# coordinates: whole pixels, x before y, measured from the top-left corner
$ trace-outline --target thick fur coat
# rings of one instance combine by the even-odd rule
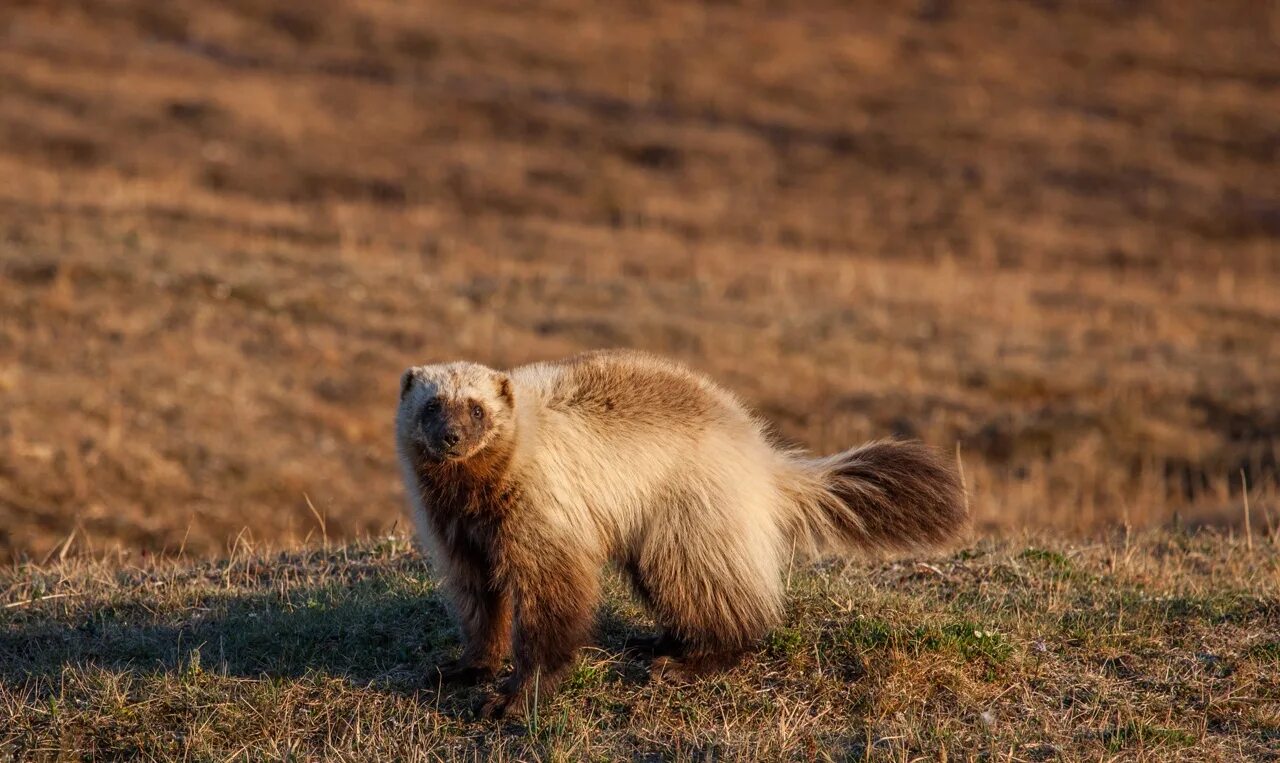
[[[396,426],[397,445],[412,513],[459,620],[465,645],[461,658],[444,671],[453,676],[487,677],[495,674],[510,651],[515,670],[482,709],[489,716],[523,712],[535,686],[549,694],[590,634],[602,566],[611,561],[626,573],[664,631],[656,647],[655,670],[692,674],[729,665],[779,621],[783,603],[783,573],[794,554],[813,557],[862,549],[901,549],[941,543],[957,535],[968,521],[956,472],[933,451],[918,442],[879,441],[819,459],[774,445],[765,428],[733,395],[701,375],[665,359],[637,352],[601,351],[501,372],[468,362],[416,367],[404,372]]]

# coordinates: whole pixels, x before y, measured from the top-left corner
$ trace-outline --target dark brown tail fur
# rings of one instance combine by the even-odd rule
[[[897,550],[937,545],[954,539],[967,528],[969,517],[958,473],[933,449],[917,441],[879,440],[826,458],[797,460],[805,475],[797,494],[798,519],[796,537],[803,550],[819,553],[847,550]]]

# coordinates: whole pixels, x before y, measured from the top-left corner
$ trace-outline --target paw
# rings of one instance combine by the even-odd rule
[[[658,648],[660,637],[655,635],[645,635],[628,638],[624,643],[621,651],[624,654],[637,656],[643,658],[652,658],[658,656]]]
[[[658,657],[652,661],[650,671],[651,678],[659,678],[675,683],[686,683],[708,675],[729,670],[741,662],[744,654],[740,649],[722,652],[687,655],[680,657]]]
[[[647,635],[632,637],[624,644],[623,652],[643,657],[655,658],[664,657],[676,657],[684,651],[681,643],[669,634],[664,633],[657,635]]]
[[[455,660],[436,666],[435,670],[440,680],[446,683],[478,683],[492,679],[497,673],[491,666],[478,665],[462,660]]]
[[[678,684],[688,683],[694,676],[682,660],[668,656],[661,656],[653,659],[650,665],[650,680],[658,680]]]
[[[490,692],[484,697],[477,711],[477,716],[482,719],[497,720],[507,719],[512,720],[521,718],[524,714],[523,703],[517,701],[517,695],[503,691]]]

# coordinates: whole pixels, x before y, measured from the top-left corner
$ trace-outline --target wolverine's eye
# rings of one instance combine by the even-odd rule
[[[441,407],[441,404],[438,398],[433,398],[425,403],[423,407],[424,412],[430,413],[434,413],[439,411]]]
[[[478,420],[483,419],[484,415],[484,409],[479,405],[473,405],[471,410],[471,414],[474,419]]]

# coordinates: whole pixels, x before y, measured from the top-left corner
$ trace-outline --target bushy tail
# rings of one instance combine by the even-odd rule
[[[879,440],[822,459],[787,456],[791,479],[783,479],[783,487],[791,493],[793,514],[789,518],[797,550],[813,555],[856,550],[901,550],[937,545],[956,538],[967,528],[969,517],[961,483],[955,469],[937,451],[917,441]]]

